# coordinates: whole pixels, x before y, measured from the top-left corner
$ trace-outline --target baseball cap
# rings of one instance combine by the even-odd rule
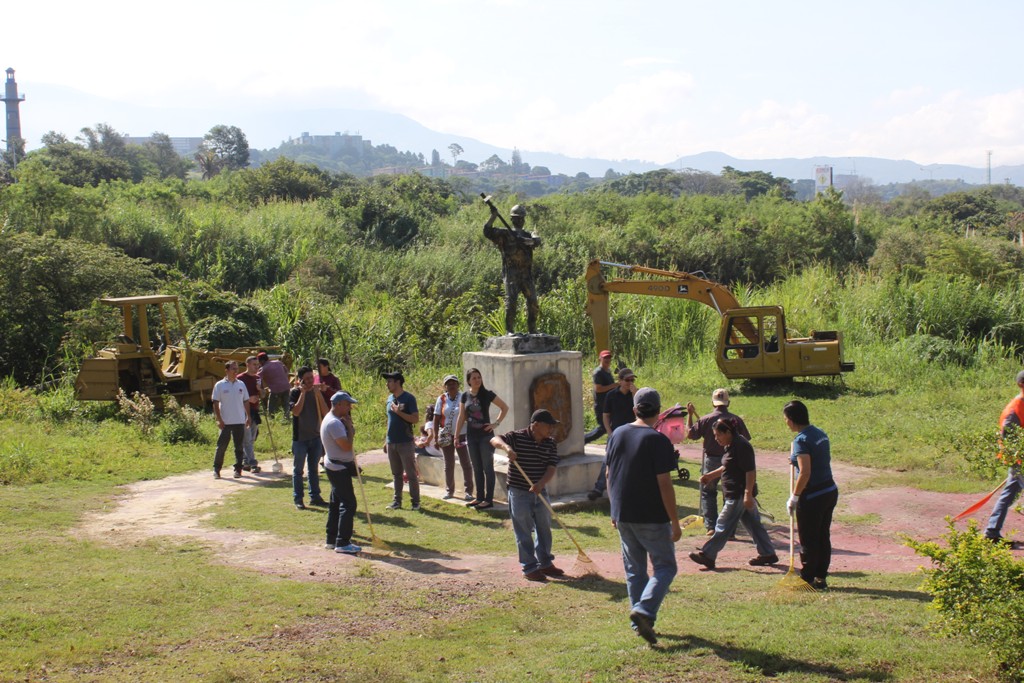
[[[1024,384],[1024,371],[1022,371],[1017,374],[1016,381],[1018,385],[1023,384]]]
[[[339,391],[331,396],[331,403],[334,404],[338,403],[342,401],[347,401],[354,404],[359,402],[355,398],[351,396],[348,392],[344,391]]]
[[[264,352],[259,352],[257,355],[257,359],[260,361],[265,361],[269,359],[268,353]]]
[[[397,372],[384,373],[383,372],[381,376],[386,379],[393,379],[397,380],[401,383],[404,384],[405,379],[403,373],[400,371],[395,371]]]
[[[555,425],[560,423],[547,409],[539,409],[534,412],[531,417],[531,423],[535,423],[539,422],[551,425]]]
[[[457,382],[459,381],[457,376],[453,374],[447,374],[443,379],[443,384],[447,384],[448,382],[453,381]]]
[[[723,388],[715,389],[712,395],[712,405],[717,407],[720,406],[728,406],[730,402],[730,398],[727,390]]]
[[[599,354],[600,359],[601,358],[610,358],[612,355],[610,351],[606,349],[607,350],[602,350]]]
[[[618,379],[621,380],[631,379],[635,379],[635,375],[632,370],[627,368],[623,368],[618,371]]]
[[[644,387],[637,391],[634,397],[634,407],[638,407],[642,404],[645,404],[656,410],[660,411],[661,405],[661,401],[659,393],[654,388]]]

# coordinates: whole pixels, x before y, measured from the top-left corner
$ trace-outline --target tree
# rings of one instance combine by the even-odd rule
[[[503,172],[508,168],[508,164],[496,154],[493,154],[492,156],[485,160],[480,164],[479,169],[484,172]]]
[[[200,147],[201,151],[205,150],[213,153],[219,161],[220,167],[232,170],[238,170],[249,166],[249,145],[245,135],[237,126],[216,125],[204,136],[204,140]]]
[[[784,199],[792,199],[794,195],[790,180],[785,178],[775,178],[771,172],[757,171],[740,171],[730,166],[724,166],[722,176],[735,184],[748,201],[757,196],[774,192]]]
[[[457,143],[452,142],[448,147],[448,149],[453,159],[453,166],[457,166],[457,159],[464,151],[462,147]]]
[[[219,173],[222,167],[220,158],[212,150],[200,148],[194,156],[197,166],[201,173],[202,179],[207,180],[211,179]]]
[[[189,167],[189,162],[178,154],[174,149],[170,138],[166,133],[154,132],[149,140],[142,146],[147,160],[155,167],[160,178],[175,178],[184,179]]]
[[[432,150],[431,162],[431,166],[436,168],[441,166],[441,159],[438,150]]]

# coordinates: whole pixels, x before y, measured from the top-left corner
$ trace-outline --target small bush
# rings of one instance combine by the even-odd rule
[[[967,366],[970,362],[972,354],[962,345],[944,338],[929,334],[914,334],[899,342],[906,357],[916,359],[930,363],[937,363],[945,365],[952,365]]]
[[[17,421],[27,421],[34,413],[35,406],[30,390],[18,388],[12,375],[0,380],[0,419],[9,419]]]
[[[130,398],[123,390],[119,388],[117,398],[119,409],[119,417],[124,421],[138,428],[143,435],[148,437],[152,434],[157,422],[154,405],[149,397],[136,391]]]
[[[167,444],[190,443],[207,443],[208,439],[200,428],[202,416],[199,412],[189,406],[181,406],[174,397],[166,397],[163,412],[156,430],[159,439]]]
[[[933,596],[932,606],[940,615],[942,632],[951,635],[965,635],[990,651],[998,661],[1005,676],[1014,681],[1024,680],[1024,562],[1015,559],[1008,545],[992,543],[979,534],[976,523],[972,521],[966,531],[959,532],[949,520],[949,530],[943,537],[948,545],[946,549],[937,543],[908,540],[907,544],[919,554],[932,560],[933,568],[925,570],[926,578],[922,588]]]

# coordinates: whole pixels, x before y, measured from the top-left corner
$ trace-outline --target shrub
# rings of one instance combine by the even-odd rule
[[[908,540],[907,544],[919,554],[932,560],[934,567],[925,570],[926,577],[922,588],[933,596],[932,607],[939,613],[941,632],[950,635],[965,635],[989,651],[998,661],[1006,678],[1017,681],[1024,680],[1024,562],[1015,559],[1007,544],[990,542],[978,533],[976,523],[972,521],[966,531],[957,531],[950,520],[949,530],[943,537],[948,545],[946,549],[937,543]]]
[[[903,352],[906,357],[932,363],[939,363],[945,365],[952,365],[967,366],[971,360],[972,354],[960,344],[941,337],[928,334],[916,334],[903,339],[900,343]]]
[[[181,406],[174,397],[167,397],[164,401],[164,406],[161,418],[156,430],[160,440],[168,444],[175,444],[187,442],[196,443],[207,443],[208,439],[200,428],[202,416],[199,412],[189,406]]]
[[[156,425],[157,420],[154,405],[149,397],[138,392],[134,392],[130,398],[123,390],[119,388],[117,398],[120,418],[129,424],[136,426],[145,437],[151,435]]]

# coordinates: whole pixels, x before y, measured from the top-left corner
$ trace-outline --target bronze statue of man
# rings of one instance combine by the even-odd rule
[[[518,295],[522,294],[526,302],[527,310],[528,330],[530,334],[537,334],[537,320],[539,313],[539,306],[535,290],[532,270],[533,250],[540,246],[540,238],[535,234],[530,234],[524,230],[526,211],[525,206],[515,205],[510,212],[512,227],[496,228],[492,225],[500,216],[495,205],[487,201],[492,213],[483,228],[484,236],[498,246],[502,255],[502,274],[505,291],[505,327],[508,334],[514,334]]]

